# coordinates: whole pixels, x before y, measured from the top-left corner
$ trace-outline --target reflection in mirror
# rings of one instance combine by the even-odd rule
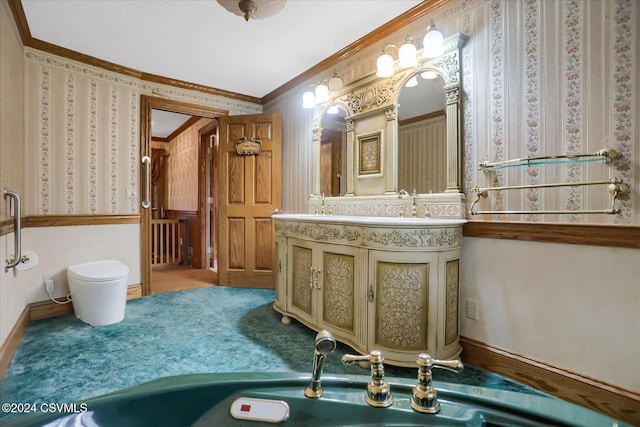
[[[321,134],[320,145],[320,192],[326,196],[338,196],[343,195],[342,185],[343,186],[344,166],[342,159],[345,157],[343,153],[346,149],[346,114],[345,110],[336,105],[332,105],[323,114],[320,121]]]
[[[418,193],[440,193],[445,191],[447,185],[446,178],[447,139],[446,130],[446,102],[443,78],[436,73],[429,71],[423,71],[412,76],[401,89],[398,98],[398,189],[405,189],[410,192],[414,190]]]

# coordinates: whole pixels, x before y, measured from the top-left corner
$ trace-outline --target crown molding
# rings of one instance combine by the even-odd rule
[[[307,70],[283,85],[261,98],[261,103],[264,105],[316,75],[334,67],[339,63],[353,56],[368,47],[384,39],[412,23],[421,19],[449,3],[452,0],[425,0],[411,9],[379,27],[366,35]]]
[[[75,61],[132,77],[148,82],[171,86],[244,101],[256,104],[261,104],[260,98],[199,84],[143,72],[107,61],[69,49],[38,39],[34,38],[31,34],[21,0],[8,0],[14,19],[24,46],[28,47]]]
[[[452,0],[426,0],[401,15],[386,23],[287,82],[261,98],[251,96],[203,85],[143,72],[107,61],[34,38],[31,34],[21,0],[8,0],[17,27],[24,46],[39,50],[65,58],[149,82],[176,87],[263,105],[282,95],[317,74],[334,67],[340,62],[355,55],[364,49],[398,31],[408,25],[423,18],[451,1]]]

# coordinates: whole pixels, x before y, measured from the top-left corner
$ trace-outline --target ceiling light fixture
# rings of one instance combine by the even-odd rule
[[[376,75],[379,77],[391,77],[394,73],[394,58],[388,53],[388,49],[392,47],[398,49],[398,67],[402,69],[414,67],[418,64],[417,49],[413,39],[408,35],[400,48],[392,44],[386,45],[383,49],[383,53],[377,58],[377,68]],[[434,58],[444,53],[443,39],[443,35],[436,27],[432,20],[423,39],[423,57],[428,58]]]
[[[244,17],[245,21],[249,21],[249,19],[264,19],[277,14],[283,9],[286,3],[286,0],[218,0],[216,1],[227,10],[235,14],[236,15]]]

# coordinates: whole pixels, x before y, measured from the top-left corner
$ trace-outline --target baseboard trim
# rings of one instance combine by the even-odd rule
[[[28,304],[23,311],[0,349],[0,383],[4,378],[4,376],[28,326],[30,321],[53,317],[73,311],[73,303],[65,304],[58,304],[50,300],[45,300]],[[128,286],[127,291],[127,300],[138,298],[142,296],[142,289],[141,284],[133,284]],[[57,300],[64,300],[64,297]]]
[[[640,394],[573,372],[475,340],[462,336],[459,341],[463,348],[461,357],[464,362],[512,379],[546,393],[634,425],[640,425]]]
[[[12,359],[23,337],[29,322],[29,307],[25,307],[6,339],[0,348],[0,382],[3,380]]]

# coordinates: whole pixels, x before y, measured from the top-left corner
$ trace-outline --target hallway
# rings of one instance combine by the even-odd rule
[[[152,270],[151,281],[151,295],[182,290],[194,289],[218,285],[218,277],[217,273],[209,269],[197,269],[190,267],[181,267],[154,269]]]

